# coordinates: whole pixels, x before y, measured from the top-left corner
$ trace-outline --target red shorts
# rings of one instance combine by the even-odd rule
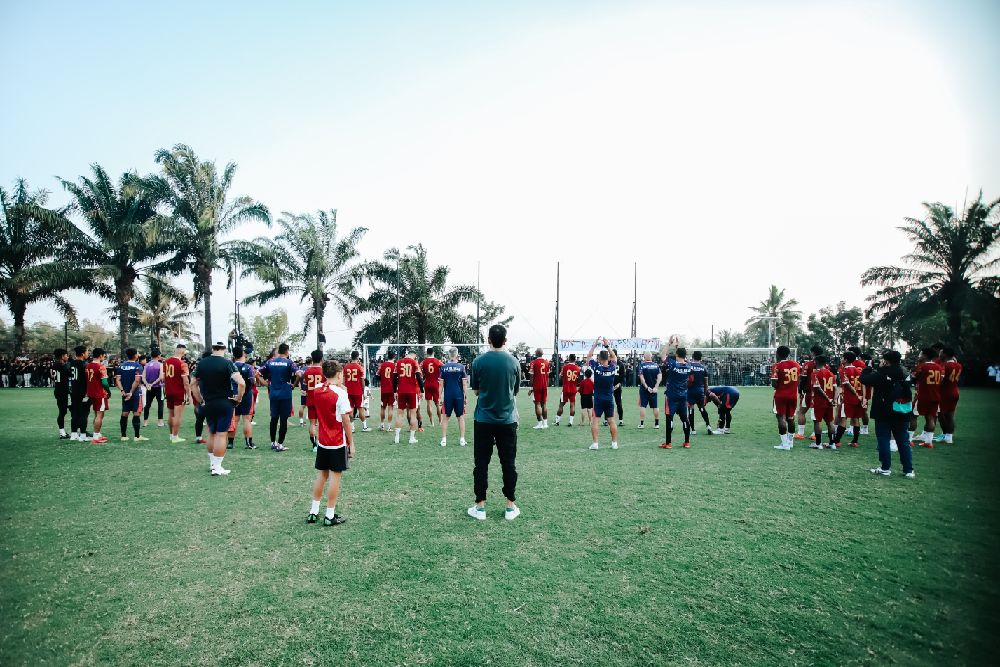
[[[109,400],[107,394],[103,394],[99,396],[88,396],[95,413],[108,411],[109,407]]]
[[[440,395],[439,386],[436,384],[432,385],[429,385],[425,388],[424,395],[426,401],[440,402]]]
[[[793,418],[795,415],[797,407],[797,398],[782,397],[774,396],[773,403],[775,414],[789,418]]]
[[[352,395],[348,395],[349,400],[352,410],[360,408],[362,405],[363,399],[363,395]]]
[[[417,409],[417,397],[416,393],[397,393],[397,405],[399,409]]]
[[[959,394],[956,393],[952,395],[942,394],[939,408],[941,413],[950,414],[955,412],[956,410],[959,399]]]
[[[393,406],[395,401],[395,395],[391,390],[387,391],[382,389],[381,394],[381,405],[383,408]]]
[[[914,402],[914,414],[927,417],[932,416],[936,417],[939,411],[939,403],[937,402],[926,400],[919,400]]]
[[[807,410],[813,406],[812,394],[810,393],[804,395],[800,395],[799,399],[799,406],[802,408]]]
[[[568,403],[572,405],[575,405],[577,393],[576,391],[568,392],[563,389],[561,400],[562,403]]]
[[[536,403],[545,403],[547,400],[547,386],[541,387],[533,387],[533,401]]]
[[[171,395],[169,394],[165,396],[167,407],[168,409],[172,409],[176,407],[182,406],[184,403],[184,395]]]
[[[864,395],[870,404],[870,402],[873,396],[873,387],[869,386],[866,386],[864,390]]]
[[[307,413],[309,421],[318,420],[318,412],[316,407],[312,405],[307,405]]]
[[[852,404],[846,402],[842,404],[840,417],[850,419],[861,419],[864,415],[864,407],[859,403]]]
[[[823,422],[830,422],[834,421],[834,409],[832,404],[826,403],[824,407],[820,407],[814,403],[813,407],[814,421]]]

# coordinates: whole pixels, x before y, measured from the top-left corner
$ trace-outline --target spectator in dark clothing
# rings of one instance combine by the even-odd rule
[[[890,476],[891,458],[891,442],[893,438],[898,448],[905,478],[915,478],[912,463],[912,451],[907,429],[912,407],[912,395],[906,383],[907,372],[900,364],[901,356],[899,352],[890,349],[882,355],[881,364],[877,367],[870,365],[863,370],[860,380],[863,384],[873,388],[873,395],[870,404],[871,418],[875,419],[875,428],[880,462],[880,466],[870,470],[874,475]]]

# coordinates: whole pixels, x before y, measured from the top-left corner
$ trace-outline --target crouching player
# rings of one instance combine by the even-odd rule
[[[732,411],[736,405],[740,397],[739,391],[735,387],[727,386],[715,386],[708,389],[708,399],[714,403],[718,409],[718,434],[727,434],[731,433]]]
[[[458,421],[461,447],[465,447],[467,443],[465,437],[465,413],[466,393],[468,378],[464,365],[458,361],[458,348],[453,348],[449,353],[449,360],[437,369],[440,379],[439,383],[444,390],[436,393],[443,393],[443,413],[441,421],[442,435],[441,446],[445,447],[447,443],[448,426],[450,417],[456,416]]]
[[[336,361],[328,360],[321,365],[325,383],[313,391],[312,401],[318,420],[319,432],[315,466],[317,474],[313,487],[310,511],[307,517],[307,523],[316,523],[324,486],[329,482],[326,513],[323,522],[323,526],[335,526],[343,523],[347,520],[336,513],[336,504],[339,496],[342,473],[348,469],[348,448],[353,445],[351,414],[352,410],[346,391],[342,386],[342,369]]]

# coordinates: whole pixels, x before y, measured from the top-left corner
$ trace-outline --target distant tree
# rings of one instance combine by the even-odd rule
[[[1000,290],[1000,259],[995,252],[1000,241],[1000,224],[997,213],[1000,200],[984,204],[981,191],[979,197],[958,216],[952,208],[939,202],[924,203],[925,219],[905,218],[901,229],[913,245],[912,251],[903,256],[904,267],[880,266],[869,269],[862,275],[861,284],[880,288],[869,297],[869,316],[881,316],[890,326],[905,327],[908,322],[916,323],[941,311],[945,314],[948,331],[948,342],[961,351],[965,344],[963,322],[969,315],[987,308],[995,308]]]
[[[174,339],[189,340],[195,335],[189,320],[197,315],[198,311],[189,310],[189,298],[166,281],[151,278],[147,278],[144,289],[136,290],[133,302],[129,309],[129,320],[133,328],[148,333],[151,344],[163,350],[161,337],[164,331],[170,333]]]
[[[744,332],[726,329],[723,329],[716,334],[716,340],[717,346],[727,348],[749,347],[749,340]]]
[[[530,354],[532,350],[528,344],[523,341],[519,341],[516,345],[511,348],[510,349],[511,354],[518,358],[524,358],[525,355]]]
[[[807,348],[814,344],[818,344],[828,351],[838,353],[843,352],[849,345],[862,345],[864,330],[864,318],[861,309],[857,307],[847,308],[846,303],[842,301],[832,307],[821,308],[818,313],[809,315],[807,319],[806,330],[797,336],[797,345],[801,348]]]
[[[0,187],[0,296],[0,301],[9,308],[13,317],[13,331],[12,352],[16,355],[22,352],[26,337],[25,318],[27,307],[31,304],[48,301],[72,324],[76,325],[76,312],[70,303],[60,293],[75,286],[71,277],[53,268],[53,263],[68,240],[78,234],[78,230],[59,212],[47,209],[48,192],[44,190],[31,191],[25,179],[17,179],[11,192]]]
[[[292,336],[289,332],[289,319],[286,311],[279,308],[266,315],[249,318],[246,322],[244,333],[254,345],[255,352],[261,356],[265,356],[281,343],[286,342],[293,349],[298,347],[304,339],[304,334],[300,333]]]
[[[746,321],[747,327],[746,334],[750,341],[759,346],[766,346],[769,342],[769,337],[772,325],[775,336],[773,342],[776,345],[781,343],[788,344],[801,329],[802,312],[794,308],[799,305],[796,299],[785,299],[785,290],[771,284],[767,298],[755,306],[749,306],[755,314]]]

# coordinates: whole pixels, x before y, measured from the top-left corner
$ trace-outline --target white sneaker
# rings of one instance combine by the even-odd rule
[[[460,446],[463,447],[467,446],[467,442],[463,437],[460,441]]]
[[[542,429],[545,428],[545,427],[542,422],[538,422],[535,427],[532,427],[536,430]]]
[[[471,517],[478,520],[486,520],[486,515],[484,507],[480,507],[475,505],[467,509],[467,514]]]
[[[257,422],[255,421],[251,421],[250,424],[252,426],[256,426],[257,424]]]
[[[618,449],[618,443],[616,442],[612,442],[611,445],[611,449],[616,450]]]
[[[505,509],[504,516],[506,520],[511,521],[517,518],[521,513],[519,508],[515,504],[513,507],[509,507]]]
[[[361,430],[361,432],[370,432],[371,430],[371,428],[367,426],[364,426]]]
[[[446,447],[446,438],[442,438],[440,445],[442,447]]]
[[[589,449],[592,450],[598,450],[599,448],[599,447],[598,443],[593,443],[590,447]]]
[[[869,427],[867,426],[862,426],[860,431],[860,435],[869,435]]]
[[[778,445],[774,446],[775,449],[785,451],[792,450],[794,446],[783,443]]]
[[[884,470],[879,467],[877,468],[869,469],[872,474],[883,476],[887,476],[891,475],[891,470]]]
[[[916,476],[915,471],[911,471],[907,473],[903,473],[905,478],[914,479]]]
[[[640,424],[636,427],[639,429],[643,429],[645,428],[644,424]]]
[[[229,475],[231,471],[224,468],[220,465],[213,469],[212,468],[211,475],[214,476],[222,476]]]
[[[412,445],[414,444],[418,444],[418,440],[416,438],[412,437],[411,437],[408,442],[408,444]]]
[[[693,428],[690,430],[690,434],[692,435],[695,435],[697,432],[695,428]]]
[[[895,441],[891,441],[893,442],[890,442],[890,452],[898,452],[898,446]]]
[[[835,443],[831,443],[828,447],[829,449],[834,450],[838,450],[839,448],[837,444]]]

